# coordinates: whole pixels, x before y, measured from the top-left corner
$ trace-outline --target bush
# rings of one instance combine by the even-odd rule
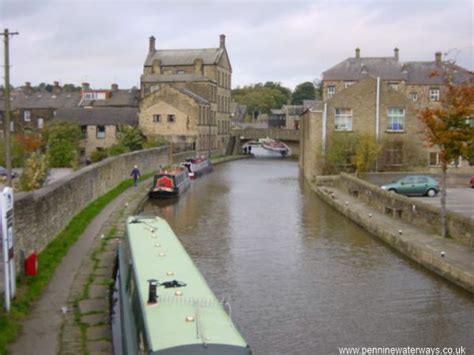
[[[48,171],[47,159],[45,155],[38,153],[32,153],[30,157],[26,162],[23,172],[19,179],[19,183],[21,190],[25,191],[29,191],[41,188],[46,180],[47,179]]]
[[[94,163],[102,160],[108,157],[107,151],[105,150],[99,149],[101,150],[97,149],[91,153],[91,161]]]
[[[47,144],[48,160],[51,167],[72,167],[77,166],[79,155],[78,153],[81,134],[80,126],[74,123],[54,122],[46,126],[42,137]]]
[[[129,150],[126,146],[119,144],[115,144],[113,145],[107,149],[107,152],[108,156],[114,156],[122,154],[129,152]]]

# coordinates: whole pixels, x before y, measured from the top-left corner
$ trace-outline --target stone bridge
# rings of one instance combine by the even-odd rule
[[[232,141],[234,141],[232,153],[236,154],[241,152],[242,146],[244,143],[250,140],[256,140],[260,138],[269,138],[281,141],[288,145],[292,151],[294,156],[299,156],[299,151],[300,131],[296,130],[272,128],[245,128],[241,129],[232,129],[231,131]]]

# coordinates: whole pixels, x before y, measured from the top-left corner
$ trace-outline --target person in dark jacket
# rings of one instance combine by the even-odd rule
[[[141,175],[140,171],[137,166],[138,165],[135,165],[130,174],[133,178],[134,182],[134,186],[138,186],[137,185],[138,180]]]

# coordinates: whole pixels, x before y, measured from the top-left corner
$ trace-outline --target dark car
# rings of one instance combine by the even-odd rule
[[[6,177],[8,172],[7,169],[2,166],[0,166],[0,176]],[[17,176],[16,172],[12,171],[12,178],[15,178]]]
[[[409,196],[416,196],[414,195],[434,197],[439,193],[439,186],[436,180],[428,176],[408,176],[394,183],[388,184],[381,186],[381,188],[387,191],[401,194]]]

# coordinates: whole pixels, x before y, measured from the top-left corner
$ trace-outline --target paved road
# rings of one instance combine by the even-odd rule
[[[468,188],[447,188],[447,206],[448,210],[456,212],[464,215],[468,217],[474,218],[474,189]],[[440,194],[433,198],[425,197],[413,197],[413,199],[429,204],[437,206],[440,206]]]

